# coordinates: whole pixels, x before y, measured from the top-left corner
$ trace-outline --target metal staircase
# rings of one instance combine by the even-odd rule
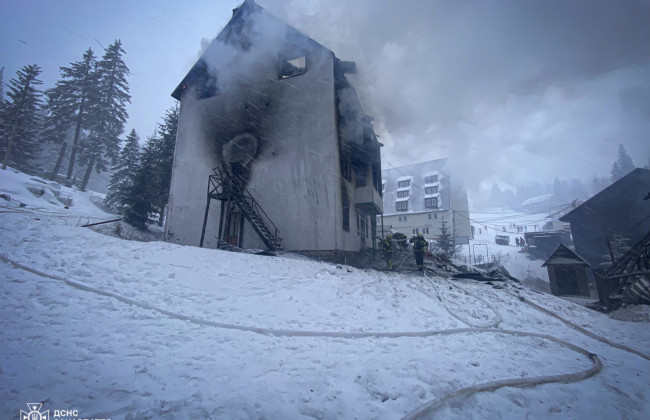
[[[200,245],[203,246],[205,231],[209,209],[210,200],[215,199],[224,202],[234,202],[248,220],[255,231],[270,251],[283,251],[282,243],[282,239],[279,235],[279,231],[259,204],[248,191],[245,187],[246,183],[244,179],[240,176],[235,174],[222,165],[213,169],[213,174],[209,176],[208,201],[206,208]],[[220,226],[220,235],[221,233],[221,227],[222,219]]]

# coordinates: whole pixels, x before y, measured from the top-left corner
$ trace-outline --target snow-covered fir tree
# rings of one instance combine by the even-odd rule
[[[56,179],[66,153],[70,133],[73,129],[72,145],[66,178],[67,185],[71,183],[78,150],[79,142],[85,130],[92,126],[93,111],[96,107],[98,99],[98,85],[96,69],[96,59],[91,48],[84,52],[82,60],[70,63],[70,67],[60,67],[61,77],[54,88],[49,89],[45,92],[48,98],[46,107],[47,113],[44,136],[45,140],[61,145],[58,158],[51,175],[51,179]]]
[[[129,88],[127,78],[129,70],[123,59],[125,52],[119,39],[107,47],[102,58],[97,64],[97,78],[100,95],[97,104],[91,112],[94,116],[92,125],[88,134],[81,143],[80,158],[80,163],[87,166],[80,188],[85,191],[93,169],[98,173],[106,170],[109,165],[115,164],[119,153],[120,136],[124,130],[124,126],[127,118],[126,104],[130,102]]]
[[[114,170],[108,188],[108,192],[105,198],[104,203],[120,214],[124,213],[126,197],[133,183],[139,163],[139,139],[134,128],[132,130],[125,140],[125,144],[121,151],[116,164],[113,168]]]
[[[164,213],[168,200],[171,181],[173,157],[174,153],[179,114],[179,107],[177,103],[176,105],[167,110],[162,123],[158,126],[159,134],[156,138],[156,144],[154,144],[154,149],[156,164],[155,172],[153,200],[152,204],[155,210],[158,214],[158,224],[161,225],[164,219]]]
[[[449,257],[453,257],[455,253],[455,245],[452,237],[447,226],[447,222],[444,216],[443,216],[440,223],[440,234],[438,238],[438,246],[443,254]]]
[[[614,163],[611,170],[611,183],[615,182],[632,171],[635,167],[631,158],[627,152],[622,144],[619,144],[618,151],[618,158]]]
[[[154,200],[153,196],[156,182],[157,155],[156,151],[159,141],[155,135],[149,138],[144,148],[140,154],[139,163],[134,173],[132,181],[126,191],[124,198],[123,216],[125,221],[140,230],[146,230],[149,218],[156,210],[153,204]]]
[[[41,71],[40,67],[36,65],[27,65],[16,72],[16,77],[11,79],[7,87],[9,88],[7,95],[10,100],[4,100],[0,113],[0,154],[3,158],[2,167],[3,171],[10,164],[23,171],[28,172],[33,171],[33,160],[39,148],[38,135],[41,128],[41,119],[39,113],[42,102],[42,93],[35,87],[43,83],[38,78]]]

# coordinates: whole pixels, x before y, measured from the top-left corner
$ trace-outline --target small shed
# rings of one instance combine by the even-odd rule
[[[560,243],[550,256],[544,263],[542,267],[546,266],[548,271],[550,286],[552,294],[557,296],[564,295],[577,295],[590,296],[587,278],[586,268],[590,266],[585,260],[565,245]]]

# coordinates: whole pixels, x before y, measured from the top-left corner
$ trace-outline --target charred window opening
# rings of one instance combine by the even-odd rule
[[[196,95],[198,99],[205,99],[217,96],[221,93],[217,85],[217,81],[215,77],[208,76],[201,79],[196,88]]]
[[[306,56],[303,56],[289,60],[283,61],[280,68],[280,79],[285,79],[297,76],[304,74],[307,70],[306,61]]]
[[[218,96],[221,92],[217,85],[217,77],[213,72],[209,70],[208,66],[204,61],[200,61],[183,82],[180,87],[181,91],[184,91],[190,87],[197,99],[203,99]]]
[[[381,192],[382,196],[385,184],[382,183],[381,171],[381,167],[378,159],[372,163],[372,173],[373,185],[375,189],[376,190]]]
[[[408,201],[400,201],[396,203],[396,210],[399,211],[408,211]]]
[[[350,232],[350,205],[346,187],[343,183],[341,184],[342,202],[343,230]]]
[[[358,187],[365,187],[367,184],[367,165],[365,165],[361,163],[355,163],[354,167],[355,177],[355,186]]]
[[[340,159],[340,164],[341,174],[346,181],[351,181],[352,179],[352,165],[349,158],[346,156],[342,155]]]

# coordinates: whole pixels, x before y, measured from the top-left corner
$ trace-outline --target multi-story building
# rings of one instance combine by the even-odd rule
[[[382,170],[383,203],[384,210],[383,217],[379,219],[377,228],[380,235],[397,232],[404,233],[408,238],[421,232],[426,239],[434,239],[438,238],[443,220],[447,227],[449,234],[456,239],[456,243],[464,243],[473,236],[471,230],[467,193],[460,182],[452,179],[447,168],[447,159],[440,159],[396,168]]]
[[[338,258],[344,253],[357,251],[375,244],[376,215],[382,212],[380,148],[371,123],[372,119],[364,114],[355,90],[348,82],[346,74],[357,72],[355,62],[340,61],[333,52],[275,17],[251,0],[247,0],[234,11],[232,19],[207,49],[172,94],[181,104],[165,233],[166,241],[216,248],[226,244],[249,248],[265,248],[319,253]]]

